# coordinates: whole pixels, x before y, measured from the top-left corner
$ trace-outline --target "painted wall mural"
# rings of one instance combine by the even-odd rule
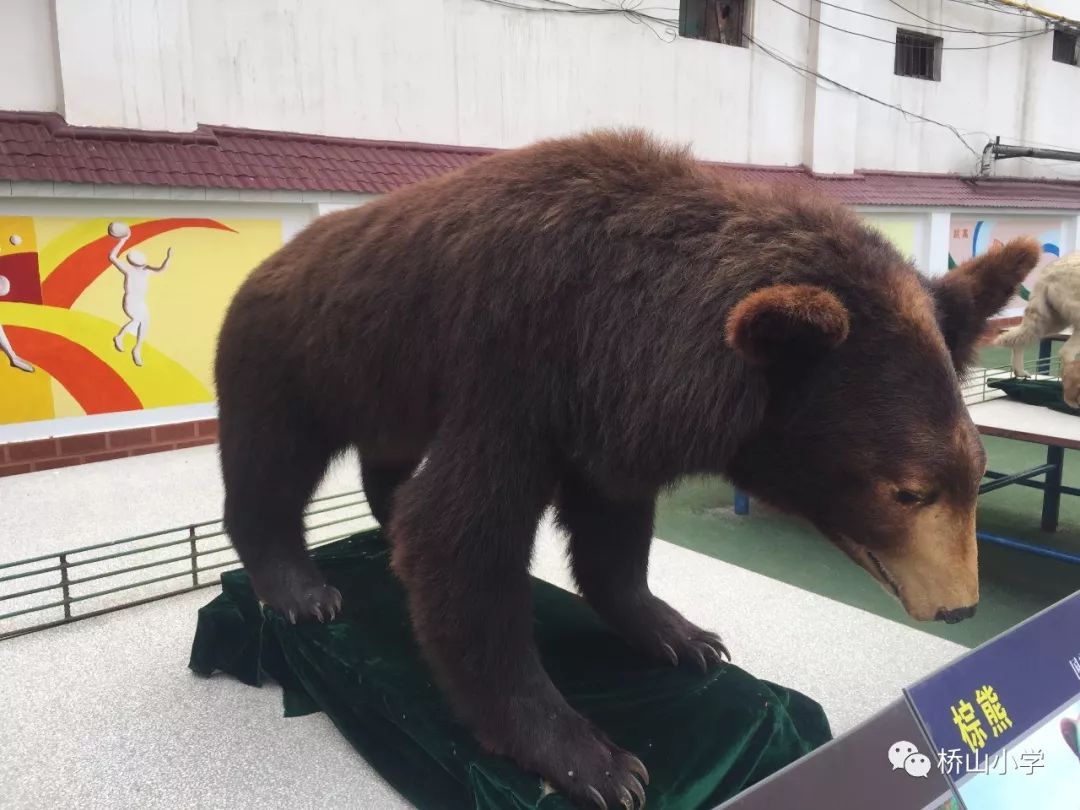
[[[0,424],[5,424],[213,402],[212,365],[215,340],[227,305],[242,278],[283,242],[281,221],[195,218],[84,218],[0,216]]]
[[[892,215],[863,214],[862,218],[881,233],[906,257],[913,257],[916,252],[916,233],[919,222],[913,217],[899,217]]]
[[[1043,253],[1039,264],[1023,282],[1015,296],[1010,300],[1001,314],[1007,316],[1020,314],[1043,267],[1060,256],[1063,236],[1063,221],[1059,218],[1016,216],[1007,216],[988,218],[973,218],[952,216],[948,265],[950,269],[974,256],[981,255],[995,245],[1000,245],[1020,236],[1034,237],[1042,246]]]

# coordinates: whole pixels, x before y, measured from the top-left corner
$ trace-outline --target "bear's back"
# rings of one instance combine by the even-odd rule
[[[831,288],[862,287],[872,299],[890,295],[874,276],[902,260],[839,205],[790,190],[733,184],[679,150],[632,131],[595,133],[492,155],[454,172],[409,186],[367,205],[319,218],[253,273],[237,297],[238,325],[227,323],[222,335],[288,365],[310,399],[334,403],[335,421],[355,421],[357,406],[379,411],[358,421],[434,423],[454,399],[473,397],[478,389],[494,399],[500,385],[550,411],[585,399],[611,410],[621,403],[657,399],[662,385],[675,386],[687,363],[725,365],[724,316],[737,300],[766,282],[823,283]],[[371,403],[358,404],[350,391],[364,391]]]

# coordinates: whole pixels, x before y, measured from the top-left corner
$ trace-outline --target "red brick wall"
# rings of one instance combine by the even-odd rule
[[[210,444],[217,441],[217,419],[210,419],[167,425],[94,433],[0,445],[0,477],[81,464]]]

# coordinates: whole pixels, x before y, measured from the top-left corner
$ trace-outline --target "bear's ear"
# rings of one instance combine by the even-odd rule
[[[823,288],[810,285],[775,285],[760,289],[748,295],[732,309],[727,319],[725,336],[728,344],[754,364],[772,364],[788,358],[802,358],[834,348],[846,339],[850,328],[848,311],[834,294]]]
[[[1023,280],[1037,265],[1043,253],[1040,244],[1033,238],[1023,237],[997,247],[956,267],[933,286],[939,309],[939,318],[943,335],[952,355],[954,364],[960,372],[973,360],[988,319],[1003,308]]]

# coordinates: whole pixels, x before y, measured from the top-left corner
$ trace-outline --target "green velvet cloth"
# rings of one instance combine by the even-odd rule
[[[1070,407],[1063,401],[1063,386],[1060,380],[1010,378],[988,382],[988,386],[1003,391],[1008,397],[1027,404],[1042,406],[1065,413],[1076,415],[1080,415],[1080,411]]]
[[[282,685],[287,717],[323,710],[365,759],[408,800],[420,808],[520,809],[561,810],[572,806],[563,796],[546,791],[542,781],[503,758],[487,755],[453,719],[422,660],[410,630],[404,591],[388,569],[389,553],[380,532],[374,531],[321,547],[313,553],[320,570],[344,594],[345,614],[334,623],[290,625],[272,609],[260,606],[243,571],[228,572],[222,576],[222,594],[200,610],[190,661],[191,670],[204,675],[223,670],[247,684],[260,685],[268,676]],[[731,664],[706,675],[649,661],[608,630],[578,596],[534,578],[535,635],[546,669],[571,704],[645,762],[652,777],[646,805],[652,810],[694,810],[711,808],[831,739],[829,724],[820,706],[797,692],[757,679]]]

